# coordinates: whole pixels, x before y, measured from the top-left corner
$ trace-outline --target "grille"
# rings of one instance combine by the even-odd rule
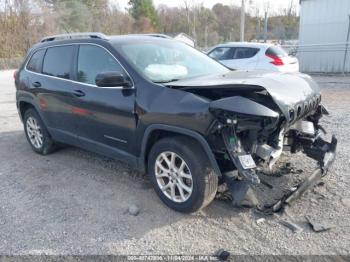
[[[319,95],[317,95],[302,103],[297,104],[294,108],[289,109],[289,115],[290,119],[289,122],[295,122],[295,121],[300,119],[307,115],[311,112],[315,110],[319,104],[321,100],[321,96]]]

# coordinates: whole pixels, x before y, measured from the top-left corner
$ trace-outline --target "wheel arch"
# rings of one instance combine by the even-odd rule
[[[18,110],[18,112],[20,116],[22,121],[25,119],[23,119],[24,117],[24,113],[30,108],[32,108],[36,110],[37,111],[38,111],[34,104],[32,102],[25,99],[22,99],[17,102]]]
[[[17,106],[18,112],[20,116],[22,122],[23,122],[24,114],[27,109],[32,108],[38,113],[42,121],[46,124],[43,117],[39,107],[37,105],[32,98],[22,97],[17,99]]]
[[[142,141],[141,148],[141,152],[139,162],[140,169],[147,171],[147,166],[148,154],[151,148],[156,141],[160,138],[168,136],[173,136],[180,135],[185,136],[191,138],[197,142],[201,146],[208,158],[215,172],[218,176],[222,176],[220,169],[213,153],[209,145],[202,135],[192,130],[187,129],[179,127],[161,124],[154,124],[146,128]]]

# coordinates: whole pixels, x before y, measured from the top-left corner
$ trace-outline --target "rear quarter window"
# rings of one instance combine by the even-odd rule
[[[41,50],[36,51],[31,57],[26,67],[27,70],[30,71],[38,73],[41,73],[41,67],[43,59],[45,53],[45,49],[41,49]]]
[[[73,46],[59,46],[57,47],[49,47],[46,52],[44,59],[43,66],[43,72],[44,74],[52,76],[66,79],[70,79],[71,77],[71,66],[73,62],[74,48]]]
[[[265,53],[266,55],[270,55],[280,57],[284,57],[288,56],[288,53],[282,48],[278,46],[272,46],[268,48]]]

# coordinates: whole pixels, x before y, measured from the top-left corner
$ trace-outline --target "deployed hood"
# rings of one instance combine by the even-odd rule
[[[289,109],[295,109],[296,105],[304,106],[305,102],[314,99],[319,96],[319,89],[317,85],[310,76],[304,74],[298,73],[265,72],[261,71],[252,71],[248,72],[244,71],[233,71],[226,74],[204,76],[180,80],[168,83],[167,85],[177,88],[187,89],[203,89],[222,88],[239,89],[257,87],[264,89],[268,92],[274,101],[279,107],[283,114],[289,119]]]

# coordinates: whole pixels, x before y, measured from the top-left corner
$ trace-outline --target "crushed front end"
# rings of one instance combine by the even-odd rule
[[[210,128],[208,138],[224,174],[224,179],[231,193],[234,205],[241,206],[251,186],[262,182],[259,177],[260,170],[272,169],[284,150],[293,153],[302,152],[307,156],[317,161],[319,167],[307,179],[291,190],[281,199],[268,208],[276,212],[300,195],[308,188],[314,185],[320,178],[326,174],[329,167],[334,160],[337,143],[335,136],[328,142],[323,138],[326,132],[319,122],[321,117],[328,114],[327,110],[320,104],[321,96],[316,94],[301,103],[289,108],[288,115],[284,114],[268,95],[256,92],[256,96],[247,97],[241,96],[228,97],[213,101],[210,106],[210,111],[216,118]]]

